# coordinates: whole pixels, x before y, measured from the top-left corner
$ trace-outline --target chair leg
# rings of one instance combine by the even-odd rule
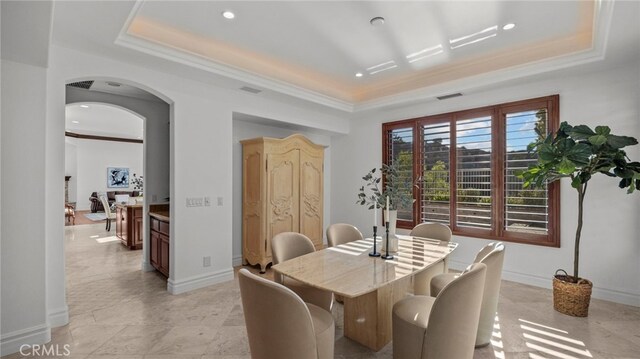
[[[110,231],[110,228],[111,222],[109,218],[107,218],[106,221],[106,231]]]

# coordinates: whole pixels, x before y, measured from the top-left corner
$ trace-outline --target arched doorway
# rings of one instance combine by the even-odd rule
[[[171,102],[164,96],[141,85],[120,79],[110,78],[83,78],[67,81],[65,89],[65,104],[76,109],[82,106],[109,108],[113,111],[127,112],[129,116],[143,118],[143,125],[140,133],[133,133],[129,136],[121,136],[117,130],[122,131],[122,125],[115,120],[103,119],[102,128],[103,133],[88,134],[105,138],[97,139],[123,144],[114,148],[127,146],[138,141],[142,147],[142,169],[134,172],[132,167],[122,166],[129,169],[129,178],[135,173],[144,176],[142,230],[140,234],[142,238],[142,250],[137,271],[153,271],[148,251],[149,245],[149,221],[147,213],[150,204],[168,202],[170,195],[170,136]],[[93,191],[84,189],[84,193],[78,192],[77,198],[87,202]],[[107,164],[103,161],[96,177],[106,176]],[[97,187],[106,187],[106,178]],[[116,160],[112,163],[116,168],[121,161]],[[70,309],[73,315],[73,303],[69,303]],[[134,190],[133,186],[129,184],[127,190]],[[86,207],[86,202],[82,207]]]

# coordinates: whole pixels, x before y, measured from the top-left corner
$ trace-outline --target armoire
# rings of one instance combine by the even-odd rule
[[[272,260],[270,238],[281,232],[300,232],[312,240],[316,249],[323,248],[323,202],[324,146],[313,143],[303,135],[295,134],[283,139],[262,137],[240,141],[243,147],[242,250],[242,264],[260,265],[262,274]]]

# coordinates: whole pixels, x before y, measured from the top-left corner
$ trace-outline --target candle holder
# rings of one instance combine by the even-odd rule
[[[389,260],[394,258],[394,256],[389,254],[389,222],[387,221],[385,222],[386,226],[386,243],[385,254],[380,257],[385,260]]]
[[[378,257],[382,255],[376,250],[377,236],[377,226],[374,225],[373,228],[373,252],[369,253],[369,256],[374,257]]]

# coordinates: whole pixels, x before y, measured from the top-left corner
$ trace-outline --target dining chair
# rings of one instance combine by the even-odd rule
[[[482,263],[487,266],[487,270],[484,288],[479,324],[477,329],[477,333],[475,346],[480,347],[488,345],[493,333],[493,328],[497,310],[500,289],[502,268],[504,259],[505,247],[502,242],[495,242],[487,245],[479,251],[474,260],[474,263]],[[448,284],[454,280],[460,274],[449,273],[437,275],[431,279],[430,287],[432,296],[437,296],[440,291]]]
[[[273,265],[310,253],[314,252],[315,248],[312,241],[306,236],[302,234],[294,232],[284,232],[276,235],[271,239],[272,259]],[[330,312],[333,304],[333,293],[306,285],[298,281],[275,272],[274,275],[274,280],[279,283],[284,285],[292,290],[302,298],[306,302],[314,304]]]
[[[334,320],[331,314],[315,305],[304,302],[295,292],[284,286],[251,273],[246,269],[242,268],[238,273],[239,285],[251,357],[255,359],[289,358],[312,359],[332,359],[334,355],[334,343],[335,329]]]
[[[116,214],[112,212],[110,207],[106,196],[102,195],[99,198],[104,208],[106,217],[106,231],[110,231],[111,227],[111,220],[115,220],[116,218]]]
[[[394,305],[392,314],[393,354],[393,359],[432,359],[449,358],[464,359],[473,357],[477,327],[479,320],[485,277],[487,268],[485,264],[475,263],[469,267],[465,272],[443,288],[437,297],[423,296],[410,296],[401,300]]]
[[[333,224],[328,227],[326,233],[327,237],[328,247],[332,247],[350,242],[364,239],[362,233],[354,226],[350,224],[340,223],[336,223],[338,224]]]
[[[414,286],[413,285],[414,294],[419,295],[430,295],[430,283],[432,278],[436,275],[448,272],[448,258],[445,258],[444,260],[433,265],[414,276],[413,280]],[[409,236],[428,238],[448,242],[451,240],[452,232],[448,226],[440,223],[435,223],[428,222],[419,224],[412,229]]]

